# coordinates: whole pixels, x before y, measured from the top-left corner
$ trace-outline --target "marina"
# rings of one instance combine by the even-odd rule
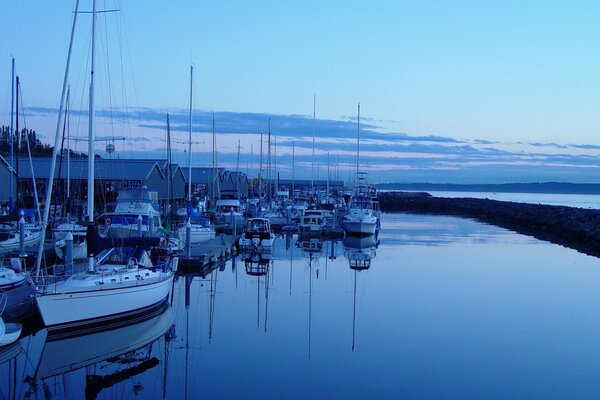
[[[6,2],[2,6],[0,75],[0,399],[577,399],[600,398],[600,291],[600,147],[597,142],[600,77],[596,69],[599,4],[426,3],[281,2],[143,2],[76,0],[69,4]]]
[[[211,264],[193,275],[178,271],[168,312],[126,327],[79,337],[48,340],[44,328],[21,338],[20,352],[0,364],[0,387],[4,396],[26,397],[45,390],[57,397],[81,397],[90,390],[102,398],[140,394],[145,398],[192,398],[200,391],[207,397],[263,396],[300,398],[374,396],[387,398],[406,393],[409,398],[470,395],[502,399],[516,394],[504,381],[528,379],[527,389],[520,390],[518,398],[543,395],[551,398],[574,394],[591,398],[598,394],[595,336],[600,332],[599,319],[587,317],[598,306],[597,285],[600,275],[595,258],[562,247],[471,220],[453,217],[385,213],[382,217],[382,229],[376,242],[363,238],[335,241],[277,236],[272,258],[238,256]],[[267,374],[271,377],[271,385],[254,385]],[[467,387],[458,383],[466,375],[475,382]],[[568,353],[561,350],[566,336],[571,338]],[[558,327],[552,322],[566,319],[575,322]],[[383,357],[391,351],[400,357]],[[488,260],[484,266],[479,262],[482,256]],[[427,384],[415,377],[426,376]],[[386,383],[394,375],[394,385]]]

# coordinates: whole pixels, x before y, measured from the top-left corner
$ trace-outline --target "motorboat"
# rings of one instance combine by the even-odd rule
[[[373,210],[372,197],[362,194],[358,194],[351,197],[348,213],[343,220],[343,228],[347,234],[359,235],[371,235],[375,234],[379,224],[379,221]]]
[[[303,213],[299,223],[300,230],[304,233],[320,233],[326,225],[326,220],[325,215],[323,210],[319,209],[306,209]]]
[[[245,250],[263,250],[267,251],[272,249],[275,237],[275,234],[272,232],[270,223],[267,218],[250,218],[247,223],[243,234],[239,240],[239,246]]]
[[[140,237],[140,218],[141,220],[141,237],[161,237],[161,222],[159,208],[157,198],[157,193],[149,190],[145,185],[141,187],[121,189],[118,194],[116,207],[114,212],[102,216],[107,226],[105,233],[108,237],[115,238]]]

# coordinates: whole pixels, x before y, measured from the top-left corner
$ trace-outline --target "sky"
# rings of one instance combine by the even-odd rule
[[[270,117],[272,134],[278,138],[277,163],[282,176],[326,178],[329,157],[330,176],[348,179],[356,168],[356,105],[361,102],[361,169],[369,171],[373,182],[423,182],[490,183],[551,181],[600,182],[600,45],[599,3],[590,1],[555,2],[551,1],[418,1],[208,1],[98,0],[98,10],[120,10],[98,16],[97,111],[97,136],[117,139],[112,157],[165,157],[166,112],[171,113],[175,160],[188,165],[183,142],[187,141],[190,76],[190,65],[194,65],[193,102],[193,164],[210,164],[212,116],[215,112],[219,165],[237,167],[237,144],[240,140],[240,168],[252,173],[258,169],[261,132],[266,134]],[[10,124],[10,63],[13,56],[21,83],[26,125],[53,143],[75,1],[34,2],[4,0],[0,4],[0,36],[0,124]],[[91,15],[79,14],[69,80],[72,90],[70,129],[72,136],[85,137],[90,44]],[[313,126],[316,131],[315,165],[313,169],[312,144]],[[316,123],[312,125],[313,97],[316,93]],[[81,1],[80,10],[90,11],[91,1]],[[103,154],[104,143],[97,143],[98,152]],[[292,169],[292,142],[295,162]]]

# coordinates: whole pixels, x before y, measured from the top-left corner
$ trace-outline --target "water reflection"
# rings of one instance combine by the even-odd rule
[[[170,306],[166,305],[161,312],[137,323],[105,331],[78,336],[60,337],[50,337],[44,329],[20,340],[17,347],[4,349],[13,353],[10,359],[0,358],[0,377],[9,381],[0,383],[0,397],[15,398],[67,398],[95,398],[103,391],[112,388],[117,392],[126,393],[125,388],[130,389],[129,396],[137,395],[146,388],[138,379],[142,375],[157,368],[162,363],[162,392],[166,393],[168,353],[170,339],[174,334],[173,326],[174,315]],[[164,337],[164,354],[160,353],[158,341]],[[21,349],[27,350],[19,355]],[[5,388],[11,392],[5,393]],[[109,397],[113,395],[104,393]]]
[[[353,288],[353,304],[352,327],[352,350],[354,353],[356,340],[356,306],[357,284],[357,272],[370,269],[372,260],[376,257],[376,250],[379,244],[377,236],[373,235],[364,237],[348,236],[343,240],[344,254],[349,263],[349,267],[354,271]]]

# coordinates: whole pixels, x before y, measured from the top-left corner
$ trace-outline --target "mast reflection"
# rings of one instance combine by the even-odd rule
[[[353,307],[352,330],[352,351],[355,351],[356,335],[356,305],[357,283],[357,272],[367,270],[371,267],[371,262],[376,256],[376,250],[379,244],[376,235],[371,235],[366,237],[348,236],[343,240],[344,254],[348,261],[350,269],[354,270],[353,293]]]

